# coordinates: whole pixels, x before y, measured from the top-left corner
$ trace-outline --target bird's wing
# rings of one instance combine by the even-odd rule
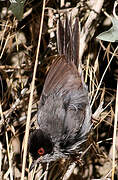
[[[88,133],[90,132],[91,126],[91,112],[88,98],[88,94],[86,88],[83,86],[81,86],[78,91],[76,90],[71,91],[70,102],[68,105],[64,122],[64,132],[62,133],[63,135],[61,139],[61,148],[65,150],[67,149],[69,151],[73,151],[79,147],[80,147],[81,144],[86,141]]]

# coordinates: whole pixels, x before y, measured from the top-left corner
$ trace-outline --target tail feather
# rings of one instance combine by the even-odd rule
[[[57,39],[58,51],[60,55],[64,54],[65,55],[68,62],[73,61],[73,62],[76,66],[78,69],[79,61],[79,20],[77,17],[75,20],[73,28],[72,25],[72,21],[71,17],[68,17],[70,16],[66,14],[66,18],[63,20],[65,21],[63,21],[59,19],[57,29]]]

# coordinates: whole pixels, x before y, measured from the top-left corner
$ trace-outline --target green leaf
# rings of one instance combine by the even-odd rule
[[[16,18],[19,20],[21,20],[23,15],[24,10],[24,6],[25,0],[16,0],[16,2],[11,3],[10,8],[9,6],[9,11],[10,9],[13,13],[15,17],[16,15]]]
[[[112,17],[112,22],[113,26],[107,31],[104,32],[100,34],[95,38],[97,38],[104,41],[113,42],[117,42],[118,40],[118,20],[114,17]]]

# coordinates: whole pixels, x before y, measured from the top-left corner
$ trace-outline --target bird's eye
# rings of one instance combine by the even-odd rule
[[[42,147],[37,150],[39,151],[37,151],[40,156],[44,155],[45,151]]]

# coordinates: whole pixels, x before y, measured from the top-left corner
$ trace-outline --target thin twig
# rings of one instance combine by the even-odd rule
[[[94,35],[95,29],[96,28],[93,28],[92,24],[93,22],[97,17],[100,12],[104,2],[104,0],[96,0],[92,8],[92,11],[91,11],[89,16],[83,28],[82,27],[80,42],[80,48],[79,52],[80,60],[82,59],[83,54],[85,50],[85,48],[87,44],[90,39],[89,37],[87,40],[88,35],[92,37]]]
[[[1,24],[0,25],[0,26],[4,26],[4,29],[2,34],[1,35],[1,39],[2,37],[1,42],[0,44],[1,48],[4,40],[4,35],[8,26],[8,20],[5,25]]]
[[[3,162],[2,163],[3,153],[2,154],[3,147],[1,141],[0,143],[0,179],[2,179],[2,164]]]
[[[47,163],[46,172],[44,176],[44,180],[47,180],[48,172],[49,167],[49,163]]]
[[[114,127],[113,140],[113,155],[112,168],[112,180],[114,180],[115,166],[115,158],[116,144],[116,136],[117,128],[118,114],[118,79],[117,81],[117,86],[116,99],[115,112],[115,118]]]
[[[21,98],[26,94],[27,90],[27,88],[23,88],[25,89],[22,89],[20,97],[18,98],[8,111],[4,112],[3,114],[6,120],[8,118],[15,109],[21,102]],[[1,117],[0,124],[0,131],[3,126],[4,124],[4,119],[2,118]],[[20,119],[19,118],[19,120],[20,120]],[[8,122],[7,121],[7,123],[8,123]]]
[[[32,107],[33,95],[34,89],[35,79],[36,73],[38,62],[39,51],[41,39],[42,30],[43,26],[44,12],[45,8],[45,4],[46,0],[43,1],[42,15],[40,29],[38,43],[36,58],[35,63],[33,77],[31,85],[31,92],[29,101],[28,112],[26,124],[25,137],[25,143],[24,147],[23,160],[22,169],[21,180],[24,180],[25,164],[26,164],[27,148],[28,143],[29,131],[30,125],[31,111]]]
[[[10,180],[13,180],[13,173],[11,161],[11,157],[9,147],[8,138],[8,134],[6,130],[5,134],[6,138],[7,149],[8,157],[9,164],[10,176]]]
[[[6,39],[4,46],[0,55],[0,60],[2,57],[4,52],[8,41],[10,36],[10,33],[9,33]]]
[[[9,110],[10,111],[8,111],[4,114],[6,119],[7,118],[9,117],[9,116],[21,102],[21,98],[25,95],[28,89],[27,88],[23,88],[25,89],[22,89],[20,96],[11,107]]]
[[[100,82],[98,86],[95,94],[93,100],[91,104],[91,108],[92,107],[95,101],[99,90],[105,75],[112,61],[114,56],[115,56],[116,51],[118,50],[118,46],[117,45],[116,49],[115,49],[113,54],[104,72],[101,78]]]
[[[71,175],[73,172],[76,166],[76,163],[74,161],[68,168],[68,169],[63,177],[63,179],[61,180],[68,180]]]
[[[8,136],[7,131],[5,131],[5,134],[7,147],[8,156],[9,166],[10,180],[13,180],[13,173],[12,169],[11,158],[9,149]],[[1,119],[4,120],[4,118],[2,110],[1,101],[0,104],[0,109]]]

